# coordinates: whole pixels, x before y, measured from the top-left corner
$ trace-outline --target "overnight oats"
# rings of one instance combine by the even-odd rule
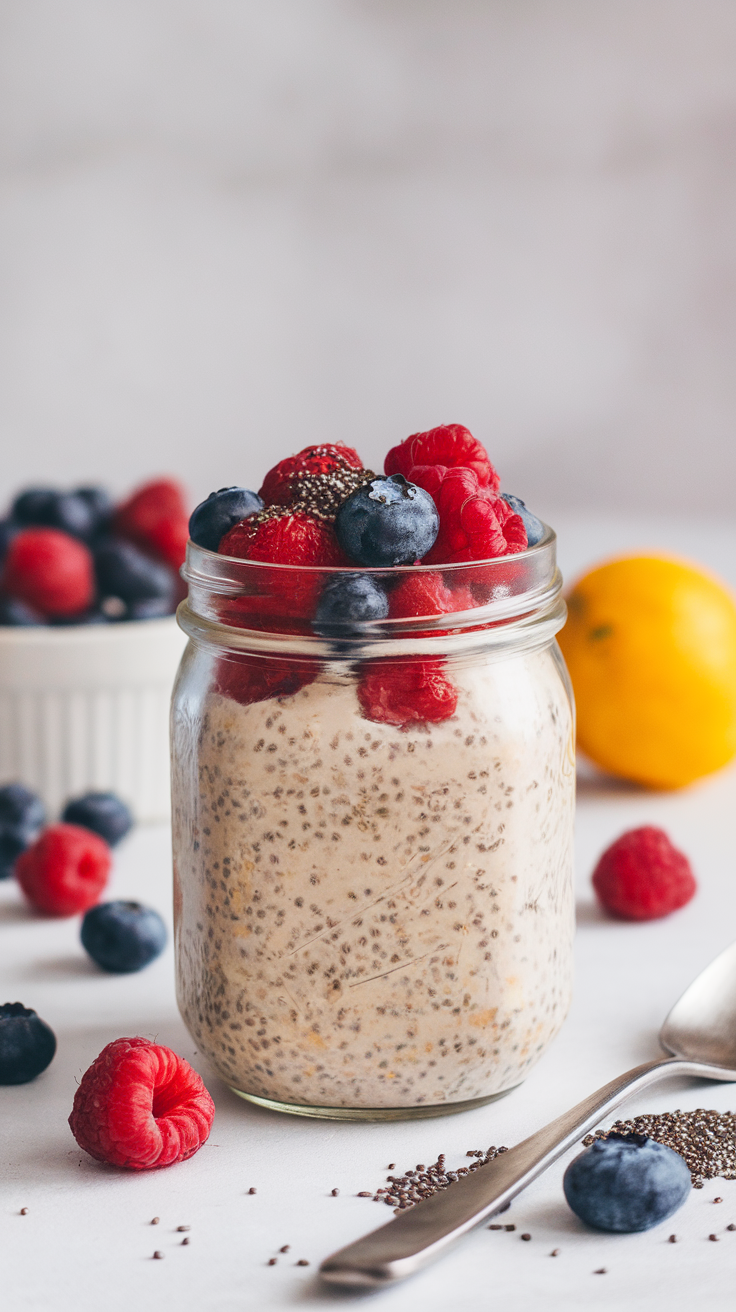
[[[263,485],[263,501],[222,503],[241,488],[214,495],[195,513],[185,572],[190,588],[179,619],[190,638],[175,691],[172,715],[174,863],[178,1000],[182,1015],[199,1048],[233,1089],[256,1102],[302,1114],[355,1118],[430,1115],[474,1106],[517,1086],[557,1033],[570,1003],[573,930],[572,839],[574,797],[574,729],[570,690],[554,635],[565,621],[553,534],[512,497],[500,504],[494,471],[465,443],[466,464],[448,462],[448,440],[468,431],[452,427],[413,437],[412,464],[379,477],[363,470],[350,448],[316,447],[276,467]]]

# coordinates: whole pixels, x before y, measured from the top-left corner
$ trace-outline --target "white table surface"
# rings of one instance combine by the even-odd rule
[[[390,1209],[355,1194],[383,1185],[389,1161],[404,1170],[445,1152],[451,1165],[461,1165],[467,1150],[515,1142],[621,1071],[656,1054],[658,1028],[668,1008],[695,975],[736,933],[736,770],[731,768],[703,784],[677,794],[648,794],[586,774],[580,782],[577,843],[579,929],[576,944],[577,985],[573,1007],[561,1034],[521,1088],[493,1105],[462,1115],[412,1123],[353,1125],[285,1117],[249,1106],[226,1089],[198,1056],[175,1008],[171,948],[146,971],[131,977],[105,976],[89,963],[79,943],[79,922],[43,920],[28,910],[11,880],[0,886],[0,998],[32,1005],[57,1033],[59,1052],[48,1070],[30,1085],[0,1089],[0,1299],[7,1310],[158,1312],[163,1307],[195,1312],[306,1306],[318,1309],[365,1300],[392,1312],[513,1307],[515,1312],[585,1309],[690,1309],[697,1300],[716,1310],[733,1308],[736,1236],[724,1228],[736,1219],[736,1181],[709,1181],[672,1220],[642,1235],[606,1236],[585,1230],[566,1206],[561,1187],[564,1158],[517,1199],[502,1220],[517,1225],[514,1233],[477,1230],[441,1262],[403,1285],[372,1295],[345,1294],[319,1286],[315,1268],[330,1251],[391,1218]],[[93,1161],[77,1148],[67,1124],[76,1082],[107,1041],[139,1033],[170,1046],[200,1069],[217,1104],[212,1138],[192,1160],[170,1169],[139,1174],[113,1170]],[[691,905],[661,922],[630,926],[601,917],[591,895],[589,873],[600,850],[627,826],[660,823],[691,857],[701,886]],[[569,573],[610,547],[659,543],[694,554],[734,577],[736,533],[715,529],[707,541],[691,526],[691,541],[675,525],[647,538],[630,525],[599,526],[592,545],[589,527],[570,524],[562,560]],[[165,826],[135,831],[117,854],[110,896],[139,897],[168,914],[170,895],[169,837]],[[626,1104],[619,1114],[703,1107],[736,1108],[734,1087],[671,1079]],[[179,1224],[191,1225],[189,1246],[182,1246]]]

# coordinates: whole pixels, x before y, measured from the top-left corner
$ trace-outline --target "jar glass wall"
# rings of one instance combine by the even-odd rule
[[[337,571],[269,566],[214,555],[190,544],[186,572],[190,593],[178,616],[190,639],[175,689],[172,716],[173,804],[177,986],[180,1011],[198,1046],[234,1090],[255,1101],[302,1114],[358,1118],[440,1114],[482,1103],[518,1085],[554,1037],[569,1009],[573,931],[572,854],[574,791],[574,723],[569,684],[554,636],[565,619],[552,532],[539,545],[514,557],[469,565],[372,572],[373,580],[390,589],[411,584],[413,615],[314,633],[314,598]],[[441,594],[445,614],[430,614]]]

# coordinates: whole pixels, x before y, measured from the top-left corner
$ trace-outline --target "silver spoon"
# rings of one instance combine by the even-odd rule
[[[466,1232],[503,1207],[623,1099],[668,1074],[687,1075],[722,1081],[736,1081],[736,942],[715,959],[688,988],[667,1016],[660,1032],[660,1044],[669,1055],[637,1066],[603,1087],[492,1162],[453,1183],[450,1188],[410,1208],[385,1225],[327,1258],[320,1267],[321,1278],[334,1284],[358,1287],[379,1287],[400,1281],[439,1257]]]

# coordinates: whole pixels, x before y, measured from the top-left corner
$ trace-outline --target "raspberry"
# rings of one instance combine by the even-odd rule
[[[296,566],[335,566],[348,564],[331,526],[299,510],[292,512],[286,507],[270,507],[234,526],[223,538],[218,553],[250,561]],[[256,595],[240,597],[227,608],[230,615],[247,624],[249,615],[258,627],[266,616],[277,622],[285,618],[311,618],[324,579],[316,569],[289,569],[281,571],[268,570],[256,571],[253,583]]]
[[[139,1037],[118,1039],[107,1045],[85,1073],[75,1095],[69,1124],[78,1145],[95,1158],[115,1166],[136,1170],[161,1168],[190,1158],[209,1137],[215,1111],[214,1103],[201,1078],[186,1061],[168,1048]]]
[[[508,504],[489,488],[480,486],[475,471],[464,467],[447,468],[438,489],[436,471],[426,478],[436,489],[432,494],[440,514],[439,534],[431,550],[424,558],[424,563],[437,564],[490,559],[522,551],[527,547],[526,532],[522,518],[513,512]],[[424,467],[414,466],[411,478],[421,486],[427,472]]]
[[[184,561],[188,536],[188,517],[183,489],[177,482],[169,479],[151,481],[135,491],[116,511],[113,522],[115,533],[164,561],[177,571]]]
[[[27,529],[18,533],[11,542],[5,559],[2,583],[3,590],[14,598],[49,616],[57,617],[74,616],[87,609],[93,601],[95,589],[93,558],[87,547],[78,540],[59,530],[40,527]]]
[[[673,846],[665,831],[651,825],[624,832],[600,857],[592,877],[594,888],[603,906],[613,915],[626,920],[648,920],[660,918],[685,905],[695,894],[697,886],[688,858]]]
[[[264,700],[292,695],[315,680],[319,671],[319,665],[269,656],[268,660],[250,656],[233,654],[219,659],[216,665],[213,686],[215,692],[245,706]]]
[[[27,899],[39,910],[49,915],[64,917],[86,910],[96,903],[109,878],[111,863],[110,847],[99,836],[80,826],[60,822],[47,828],[36,842],[20,855],[15,866],[15,875]]]
[[[290,505],[294,499],[295,487],[302,479],[334,474],[346,470],[362,470],[363,464],[355,450],[341,444],[320,444],[305,448],[296,455],[283,459],[267,473],[259,494],[266,505]]]
[[[435,723],[449,718],[455,713],[458,692],[446,676],[444,661],[411,659],[406,661],[376,660],[362,664],[358,688],[358,696],[363,714],[369,720],[404,727],[413,722],[426,722]]]
[[[446,584],[441,574],[432,572],[412,574],[404,578],[396,588],[391,591],[389,602],[389,617],[394,618],[405,618],[453,613],[473,608],[478,605],[469,587],[462,586],[452,591]]]
[[[410,472],[414,466],[441,464],[448,467],[460,466],[471,469],[476,473],[479,485],[497,491],[500,485],[500,478],[491,463],[484,447],[464,426],[455,424],[439,426],[429,431],[412,435],[399,445],[390,450],[385,460],[384,469],[387,474],[400,473],[414,482],[418,481]]]

